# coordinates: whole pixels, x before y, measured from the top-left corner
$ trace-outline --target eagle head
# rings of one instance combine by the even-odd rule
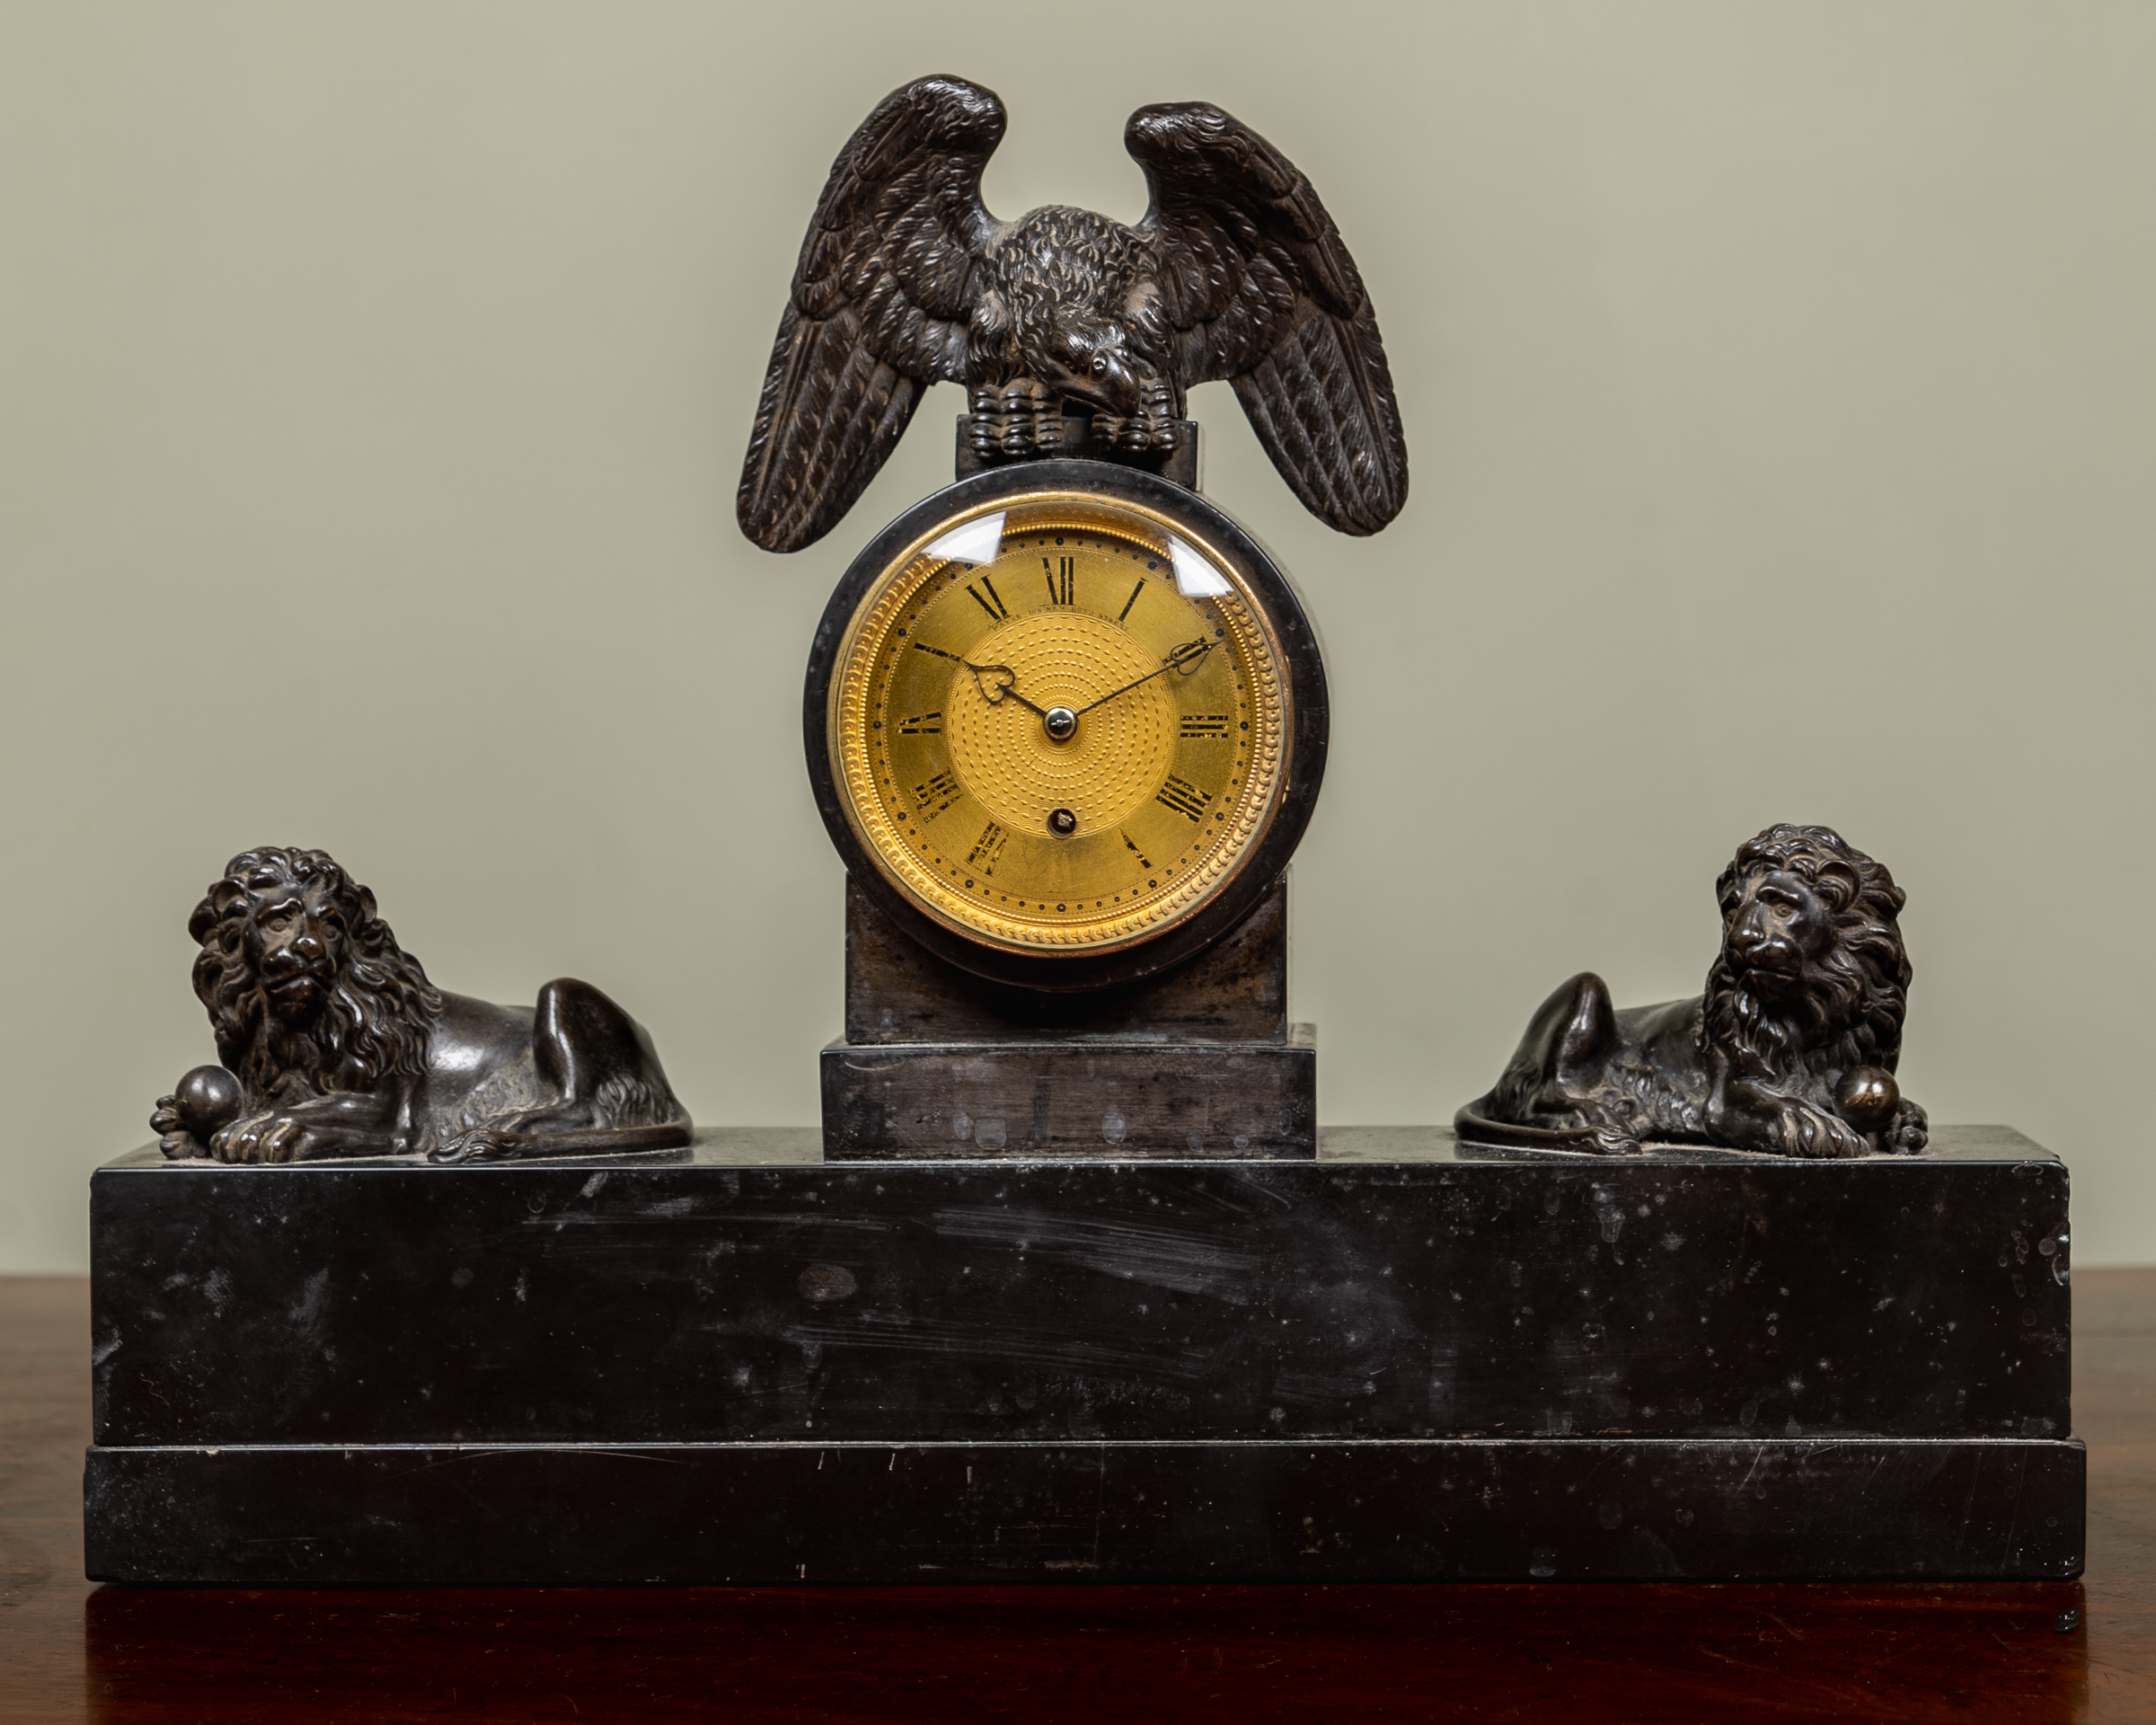
[[[1106,413],[1130,418],[1140,411],[1142,385],[1153,370],[1132,349],[1127,332],[1114,321],[1065,312],[1036,333],[1035,350],[1028,356],[1036,377],[1065,398],[1081,401]]]

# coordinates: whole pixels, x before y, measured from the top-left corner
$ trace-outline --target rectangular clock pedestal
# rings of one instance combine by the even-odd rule
[[[834,1041],[820,1053],[825,1153],[832,1160],[911,1160],[943,1156],[1050,1155],[1312,1158],[1316,1154],[1315,1027],[1302,1023],[1286,1043],[1196,1043],[1183,1040],[901,1044],[866,1047]]]
[[[1063,996],[991,985],[941,960],[897,929],[848,880],[845,1034],[820,1055],[824,1154],[835,1161],[1011,1154],[1312,1159],[1317,1147],[1315,1028],[1287,1022],[1287,884],[1281,880],[1233,933],[1203,955],[1159,978],[1127,988]]]
[[[129,1155],[93,1179],[95,1434],[85,1473],[88,1569],[99,1579],[223,1586],[1192,1579],[1215,1580],[1668,1576],[2063,1578],[2081,1569],[2083,1452],[2070,1434],[2066,1176],[2057,1160],[2003,1128],[1941,1129],[1928,1156],[1821,1163],[1673,1149],[1620,1158],[1477,1149],[1435,1128],[1330,1129],[1314,1160],[823,1162],[815,1131],[720,1129],[678,1154],[451,1168],[389,1162],[231,1168]]]

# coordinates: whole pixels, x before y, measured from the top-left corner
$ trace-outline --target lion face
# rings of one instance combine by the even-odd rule
[[[1895,1068],[1910,969],[1895,918],[1905,898],[1885,867],[1849,845],[1830,828],[1784,825],[1769,828],[1742,846],[1717,885],[1724,919],[1724,944],[1707,981],[1703,1026],[1708,1039],[1736,1055],[1741,1071],[1774,1079],[1798,1069]]]
[[[325,1005],[342,966],[346,936],[336,893],[325,881],[280,879],[275,870],[262,870],[250,879],[243,938],[250,964],[273,1016],[291,1026],[314,1022]]]
[[[1831,908],[1807,880],[1794,872],[1779,870],[1751,874],[1741,880],[1737,905],[1725,920],[1725,951],[1747,986],[1764,995],[1781,996],[1799,987],[1833,941],[1836,928]]]
[[[377,914],[375,897],[323,853],[264,846],[235,856],[192,916],[189,931],[203,946],[193,972],[197,994],[209,1011],[223,1064],[248,1086],[251,1106],[296,1075],[315,1090],[365,1089],[387,1072],[419,1075],[442,1003],[416,960],[402,951]]]

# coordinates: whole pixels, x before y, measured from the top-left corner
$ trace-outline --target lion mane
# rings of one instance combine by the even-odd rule
[[[401,949],[368,889],[357,885],[334,860],[323,852],[270,847],[244,852],[233,858],[190,917],[188,933],[202,946],[191,972],[195,991],[209,1013],[221,1062],[242,1080],[250,1109],[265,1106],[291,1074],[300,1074],[320,1092],[367,1091],[386,1075],[423,1076],[432,1031],[444,1004],[418,960]],[[291,1025],[278,1016],[253,967],[247,939],[250,902],[255,894],[304,882],[323,883],[344,933],[336,973],[322,1011],[305,1025]]]
[[[1822,827],[1776,825],[1745,844],[1717,881],[1717,895],[1727,926],[1753,875],[1779,871],[1803,879],[1832,913],[1834,939],[1807,967],[1792,996],[1773,1002],[1747,988],[1725,941],[1707,978],[1701,1031],[1702,1045],[1721,1047],[1745,1075],[1773,1083],[1807,1072],[1871,1066],[1895,1071],[1912,972],[1896,919],[1907,898],[1882,865]]]

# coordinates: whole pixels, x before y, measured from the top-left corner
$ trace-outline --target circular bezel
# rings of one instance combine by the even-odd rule
[[[888,525],[855,558],[825,610],[809,657],[803,712],[807,759],[819,812],[851,875],[879,907],[930,951],[970,972],[997,981],[1043,990],[1090,990],[1139,980],[1188,960],[1236,927],[1283,872],[1309,820],[1321,780],[1330,721],[1321,646],[1290,579],[1247,529],[1197,494],[1143,471],[1096,461],[1063,459],[1026,463],[966,479],[925,499]],[[845,783],[836,721],[845,661],[886,582],[952,524],[1000,504],[1049,504],[1066,500],[1074,507],[1122,504],[1156,520],[1219,558],[1250,601],[1283,677],[1285,772],[1255,823],[1262,829],[1239,846],[1190,907],[1170,921],[1117,940],[1064,951],[1038,945],[1014,950],[945,917],[897,880],[864,833]]]

